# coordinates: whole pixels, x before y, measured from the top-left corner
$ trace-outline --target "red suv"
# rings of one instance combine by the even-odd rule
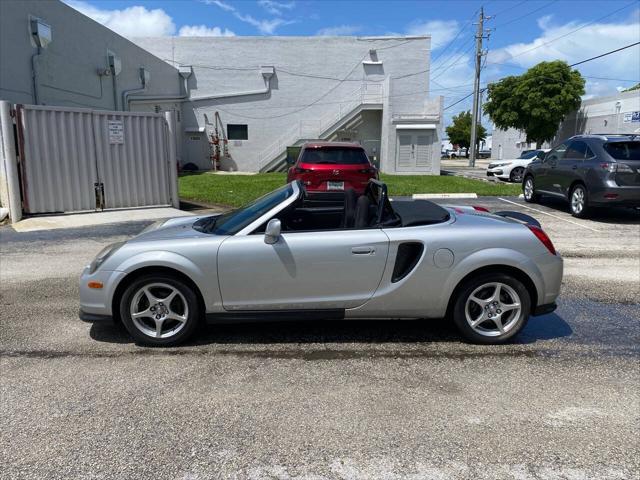
[[[303,145],[297,160],[288,170],[287,178],[288,182],[298,179],[302,181],[308,193],[342,192],[346,189],[352,188],[358,193],[363,193],[370,178],[378,179],[378,171],[375,166],[371,164],[362,146],[356,143],[332,142],[314,142]]]

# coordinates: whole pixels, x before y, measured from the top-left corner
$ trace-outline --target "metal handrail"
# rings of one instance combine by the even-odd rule
[[[292,144],[302,138],[319,138],[321,135],[360,105],[367,104],[378,104],[383,102],[384,94],[383,84],[364,82],[348,96],[354,99],[337,103],[337,109],[326,114],[317,121],[317,126],[309,125],[309,121],[299,121],[259,154],[259,170],[263,168],[271,161],[285,150],[287,146]],[[306,127],[311,127],[313,130],[305,130]]]

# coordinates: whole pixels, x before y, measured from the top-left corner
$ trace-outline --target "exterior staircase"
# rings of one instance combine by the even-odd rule
[[[259,172],[282,171],[287,169],[286,158],[286,148],[290,146],[296,146],[311,140],[328,140],[339,130],[346,125],[353,124],[357,122],[361,112],[368,109],[378,109],[382,108],[384,93],[383,83],[364,82],[349,95],[348,100],[335,104],[333,109],[325,115],[316,120],[301,120],[296,122],[275,141],[259,154]]]

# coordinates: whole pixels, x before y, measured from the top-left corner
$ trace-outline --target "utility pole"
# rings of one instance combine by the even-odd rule
[[[469,164],[470,167],[474,167],[477,154],[476,143],[479,105],[480,103],[480,82],[481,64],[482,56],[485,54],[482,49],[482,43],[484,36],[484,20],[491,17],[485,17],[483,7],[481,7],[479,15],[478,28],[476,36],[475,72],[472,116],[470,149]]]

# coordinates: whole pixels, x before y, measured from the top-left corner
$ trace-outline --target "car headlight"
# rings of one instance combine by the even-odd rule
[[[92,274],[116,251],[126,242],[117,242],[106,247],[100,251],[91,263],[89,269],[89,273]]]
[[[504,163],[499,163],[494,165],[494,168],[502,167],[507,166],[511,164],[511,162],[508,162]]]

